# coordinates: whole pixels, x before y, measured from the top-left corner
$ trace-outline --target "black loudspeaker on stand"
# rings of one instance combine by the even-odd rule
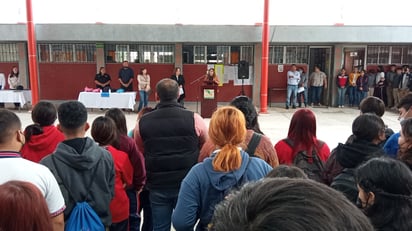
[[[249,63],[247,61],[243,60],[239,62],[238,67],[238,79],[241,79],[242,81],[242,88],[240,93],[238,94],[241,95],[245,95],[244,88],[244,81],[245,79],[249,79]]]

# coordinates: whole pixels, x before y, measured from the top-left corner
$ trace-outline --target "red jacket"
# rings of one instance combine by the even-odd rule
[[[58,144],[65,139],[64,135],[53,125],[43,127],[43,133],[38,135],[31,136],[30,141],[25,143],[21,151],[22,157],[28,160],[38,163],[46,156],[54,152]]]
[[[278,156],[279,162],[281,164],[291,165],[293,163],[294,155],[292,147],[285,142],[284,140],[280,140],[275,146],[276,151]],[[328,158],[330,154],[330,150],[327,144],[325,142],[324,145],[323,145],[318,153],[319,157],[324,163]]]
[[[111,146],[108,146],[107,149],[112,155],[114,163],[115,169],[115,193],[113,198],[110,204],[110,211],[112,215],[112,222],[117,223],[128,219],[129,215],[129,200],[125,190],[126,186],[132,185],[133,172],[133,168],[128,157],[126,153],[118,150]]]

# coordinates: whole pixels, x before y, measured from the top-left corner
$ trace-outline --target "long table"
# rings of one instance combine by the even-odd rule
[[[27,103],[32,101],[32,97],[31,90],[0,90],[0,103],[20,103],[20,107],[23,108],[23,106]]]
[[[113,93],[105,93],[103,96],[102,93],[88,92],[80,92],[78,97],[78,101],[82,102],[86,108],[116,108],[129,109],[133,110],[134,108],[136,97],[136,92]]]

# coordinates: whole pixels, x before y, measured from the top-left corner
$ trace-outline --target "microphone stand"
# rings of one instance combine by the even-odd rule
[[[201,93],[200,90],[200,85],[198,85],[198,93],[196,95],[196,113],[199,113],[198,106],[199,108],[199,93]],[[200,82],[201,79],[204,79],[205,75],[203,75],[190,82],[189,86],[190,85],[192,85],[196,83]]]

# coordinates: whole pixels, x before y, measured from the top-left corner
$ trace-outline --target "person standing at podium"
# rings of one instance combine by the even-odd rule
[[[219,83],[218,77],[215,72],[215,69],[214,68],[210,68],[207,73],[205,77],[203,83],[204,81],[205,85],[211,85],[215,86],[219,85],[220,81]]]
[[[184,106],[185,90],[184,88],[185,82],[184,76],[181,73],[181,69],[180,67],[176,67],[174,71],[174,73],[171,77],[171,79],[175,80],[178,83],[179,87],[179,94],[178,103]]]
[[[134,73],[132,69],[128,67],[128,61],[126,60],[124,61],[123,62],[123,66],[120,70],[119,72],[119,76],[120,88],[123,89],[125,90],[123,91],[133,91],[133,83]]]

